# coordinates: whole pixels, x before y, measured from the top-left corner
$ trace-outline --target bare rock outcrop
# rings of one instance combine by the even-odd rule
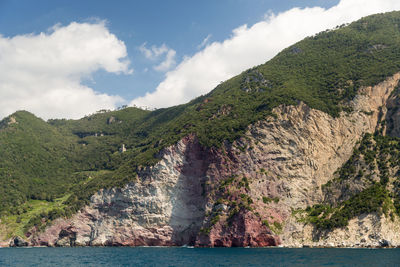
[[[399,233],[400,229],[400,222],[398,218],[393,221],[385,216],[374,213],[371,214],[363,214],[349,221],[349,225],[345,228],[339,228],[329,232],[322,232],[316,231],[312,225],[304,225],[300,231],[293,232],[289,241],[284,246],[297,247],[370,247],[400,247],[400,237]]]
[[[28,246],[28,242],[21,238],[22,237],[17,236],[13,238],[12,238],[9,245],[11,247],[24,247]]]

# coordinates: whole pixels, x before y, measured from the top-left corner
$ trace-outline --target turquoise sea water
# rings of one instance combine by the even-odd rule
[[[308,248],[298,249],[276,248],[159,248],[152,247],[126,248],[111,247],[98,248],[0,248],[0,266],[54,266],[58,267],[65,266],[365,266],[400,266],[400,249],[314,249]]]

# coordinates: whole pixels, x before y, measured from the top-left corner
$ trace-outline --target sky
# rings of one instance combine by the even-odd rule
[[[400,0],[279,0],[206,0],[202,1],[182,0],[113,1],[89,0],[84,1],[44,0],[0,0],[0,119],[18,110],[27,110],[44,119],[55,118],[79,118],[102,109],[114,109],[123,105],[158,108],[181,104],[210,91],[221,82],[249,68],[266,62],[286,47],[306,37],[336,26],[356,20],[367,15],[400,9]]]

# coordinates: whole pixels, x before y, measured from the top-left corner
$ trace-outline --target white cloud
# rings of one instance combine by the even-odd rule
[[[154,60],[152,61],[159,60],[164,54],[165,56],[164,60],[157,65],[153,67],[154,70],[162,72],[165,72],[171,69],[176,63],[175,58],[176,54],[175,50],[167,47],[166,44],[162,44],[162,45],[158,47],[154,45],[149,48],[146,47],[147,43],[145,41],[139,48],[140,51],[144,54],[147,59]]]
[[[153,45],[150,49],[146,47],[147,43],[145,41],[139,48],[140,51],[144,54],[146,58],[153,60],[155,60],[165,53],[169,50],[167,46],[164,44],[158,47]]]
[[[169,49],[167,53],[164,61],[163,61],[158,65],[154,67],[155,70],[163,72],[168,71],[171,67],[175,65],[176,63],[175,59],[176,51],[172,49]]]
[[[83,79],[89,78],[92,73],[100,69],[117,74],[121,73],[128,74],[133,73],[130,68],[125,45],[114,35],[109,32],[104,22],[90,23],[78,23],[74,22],[66,26],[55,25],[48,33],[20,35],[9,38],[0,35],[0,119],[19,109],[28,110],[45,119],[57,117],[72,118],[78,118],[100,109],[113,109],[117,103],[122,101],[121,97],[99,93],[81,83]]]
[[[209,40],[212,36],[211,34],[208,34],[206,38],[204,38],[202,42],[197,46],[197,49],[201,49],[205,47],[207,45]]]
[[[264,20],[257,23],[250,27],[244,25],[234,29],[230,38],[222,42],[214,42],[192,56],[186,58],[172,70],[166,73],[166,78],[158,86],[155,91],[135,99],[130,103],[141,106],[158,107],[165,107],[182,103],[200,95],[207,93],[222,81],[227,79],[251,67],[264,63],[286,47],[304,38],[329,28],[356,20],[366,15],[400,9],[400,0],[341,0],[339,4],[329,9],[317,7],[301,9],[295,8],[279,14],[269,13]]]

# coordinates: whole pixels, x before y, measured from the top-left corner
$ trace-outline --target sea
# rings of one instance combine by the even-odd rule
[[[203,248],[181,247],[136,247],[132,248],[124,247],[78,247],[74,248],[0,248],[0,266],[50,266],[55,267],[70,266],[186,266],[190,267],[195,266],[364,266],[400,266],[400,249],[351,249],[329,248],[235,248]]]

